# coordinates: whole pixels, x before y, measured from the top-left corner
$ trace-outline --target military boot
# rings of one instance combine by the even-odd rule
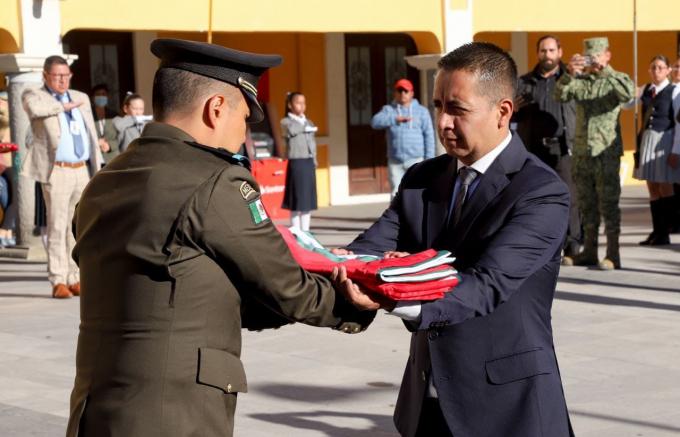
[[[607,247],[606,256],[603,260],[599,262],[598,266],[600,270],[609,270],[620,269],[621,265],[619,253],[619,233],[607,233]]]
[[[572,256],[565,255],[562,260],[562,265],[567,266],[594,266],[598,264],[598,239],[597,228],[584,228],[584,243],[582,252]]]

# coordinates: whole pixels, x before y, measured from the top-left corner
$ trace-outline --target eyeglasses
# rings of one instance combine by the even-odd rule
[[[49,76],[56,79],[69,79],[74,75],[71,73],[67,74],[48,74],[48,76]]]
[[[406,89],[402,88],[398,88],[396,91],[399,93],[409,93],[410,91]]]

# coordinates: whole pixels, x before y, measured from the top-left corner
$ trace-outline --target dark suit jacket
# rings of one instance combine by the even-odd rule
[[[514,136],[507,148],[501,153],[481,178],[478,186],[466,204],[458,225],[452,230],[446,223],[457,167],[456,159],[446,155],[425,161],[411,168],[403,179],[397,195],[378,221],[348,246],[357,253],[378,253],[388,250],[415,252],[430,248],[451,250],[457,258],[455,265],[461,275],[462,283],[443,299],[422,304],[421,321],[415,326],[410,353],[395,413],[395,423],[403,436],[414,436],[427,383],[426,373],[431,367],[441,407],[453,436],[495,437],[504,436],[537,436],[556,437],[570,435],[570,425],[553,344],[550,312],[559,268],[560,252],[567,225],[569,197],[567,188],[554,172],[527,151],[518,137]]]

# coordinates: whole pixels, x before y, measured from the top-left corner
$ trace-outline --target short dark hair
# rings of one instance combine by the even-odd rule
[[[233,108],[237,106],[239,100],[235,97],[240,96],[240,90],[226,83],[208,77],[171,67],[162,67],[155,74],[152,93],[152,103],[154,119],[162,121],[173,113],[187,113],[193,111],[199,99],[212,92],[222,92],[226,94],[229,106]]]
[[[53,65],[64,65],[68,66],[68,62],[62,57],[57,55],[53,55],[46,58],[43,65],[43,70],[48,73],[51,69]]]
[[[538,53],[538,51],[542,42],[548,39],[552,39],[556,42],[558,49],[561,48],[561,43],[560,38],[556,36],[551,34],[546,34],[548,35],[544,35],[539,38],[536,44],[536,49]]]
[[[511,56],[505,51],[496,45],[485,42],[472,42],[461,46],[447,54],[439,60],[438,67],[445,71],[455,71],[462,70],[476,75],[478,92],[488,97],[495,102],[505,98],[514,99],[517,86],[517,67]]]
[[[662,54],[657,54],[651,59],[650,64],[651,64],[658,60],[664,62],[667,68],[668,66],[669,68],[670,64],[669,58]]]
[[[97,92],[99,91],[103,91],[109,94],[109,88],[106,84],[102,83],[98,83],[100,84],[96,84],[91,90],[91,95],[93,95]]]

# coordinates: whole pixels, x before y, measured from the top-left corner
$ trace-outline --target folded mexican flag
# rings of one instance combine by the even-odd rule
[[[342,265],[346,267],[348,277],[364,288],[396,300],[433,300],[443,297],[444,293],[452,290],[459,282],[457,272],[451,265],[455,260],[448,251],[438,251],[431,249],[399,258],[383,259],[368,255],[349,255],[341,256],[333,254],[316,240],[310,233],[295,228],[277,227],[293,256],[302,268],[311,272],[329,275],[334,267]]]

